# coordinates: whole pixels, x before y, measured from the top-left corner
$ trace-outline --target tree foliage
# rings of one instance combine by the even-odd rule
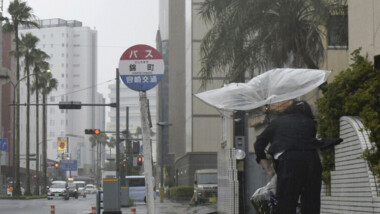
[[[380,70],[375,70],[372,63],[365,57],[360,54],[360,48],[351,54],[352,63],[349,68],[343,71],[335,77],[334,81],[324,86],[325,92],[323,98],[318,100],[318,130],[319,136],[323,138],[332,137],[339,137],[339,118],[342,116],[359,116],[365,128],[370,130],[370,140],[374,143],[372,148],[364,151],[363,158],[368,161],[371,170],[376,176],[380,177],[380,151],[379,153],[380,144]],[[333,150],[323,152],[324,159],[323,162],[324,171],[323,178],[326,183],[329,183],[330,172],[334,166]]]
[[[323,39],[325,35],[321,27],[325,26],[332,12],[340,14],[344,13],[345,3],[340,0],[206,0],[200,5],[199,13],[206,24],[211,24],[201,43],[201,59],[202,67],[199,74],[202,80],[202,88],[216,74],[225,74],[225,82],[241,82],[246,74],[253,76],[253,69],[271,67],[282,67],[286,65],[293,67],[299,67],[318,68],[324,54]]]

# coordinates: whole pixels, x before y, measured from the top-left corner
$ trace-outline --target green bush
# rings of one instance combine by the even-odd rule
[[[167,197],[171,199],[186,200],[190,200],[192,197],[194,192],[194,188],[191,186],[178,186],[176,187],[170,187],[167,191]]]
[[[318,133],[320,138],[339,137],[339,118],[342,116],[359,116],[365,128],[370,130],[370,141],[374,143],[373,147],[364,151],[362,156],[369,164],[370,170],[380,179],[380,112],[379,108],[380,104],[380,70],[374,70],[373,64],[365,57],[360,55],[360,49],[357,49],[351,54],[353,62],[348,69],[344,70],[335,77],[334,81],[324,86],[325,92],[323,98],[318,100]],[[334,150],[323,152],[323,180],[328,186],[330,183],[330,171],[334,169]]]

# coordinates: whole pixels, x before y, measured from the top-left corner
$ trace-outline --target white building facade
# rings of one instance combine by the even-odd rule
[[[57,89],[52,91],[48,96],[47,103],[52,104],[57,104],[62,101],[77,101],[83,104],[104,104],[105,100],[101,94],[97,92],[97,32],[87,27],[83,27],[81,22],[73,20],[69,21],[61,19],[49,19],[40,21],[40,29],[34,28],[20,29],[20,34],[31,33],[40,39],[36,47],[47,53],[50,57],[49,62],[52,75],[58,82]],[[60,110],[57,105],[49,105],[47,108],[47,159],[58,160],[63,158],[58,156],[63,152],[57,152],[57,138],[67,137],[68,141],[68,153],[71,159],[77,160],[78,167],[78,171],[73,173],[73,175],[91,175],[94,171],[96,156],[95,152],[96,147],[92,148],[89,139],[90,135],[85,135],[83,130],[94,128],[104,130],[105,124],[105,107],[84,106],[79,110]],[[26,108],[21,107],[21,141],[20,153],[25,155],[25,150],[26,128]],[[31,106],[30,145],[31,153],[35,153],[35,114],[36,108]],[[21,103],[26,102],[26,86],[21,84]],[[31,104],[35,103],[35,94],[31,94]],[[39,129],[41,133],[39,141],[42,141],[42,121]],[[21,160],[21,166],[25,165],[25,161]],[[33,162],[31,162],[31,168],[34,169]],[[43,100],[40,98],[40,104]],[[42,111],[40,115],[42,118]]]

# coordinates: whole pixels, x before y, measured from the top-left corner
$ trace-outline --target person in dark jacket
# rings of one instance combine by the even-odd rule
[[[277,182],[276,193],[278,200],[278,213],[283,214],[295,214],[299,198],[301,199],[301,212],[305,214],[315,214],[320,213],[320,198],[322,170],[318,149],[339,143],[342,140],[336,139],[325,141],[321,141],[316,138],[316,126],[310,106],[304,101],[293,101],[293,102],[283,113],[283,114],[271,122],[267,128],[258,136],[254,146],[257,157],[257,162],[261,164],[266,173],[271,177],[277,173]],[[267,152],[274,158],[276,165],[276,172],[270,165],[266,156],[265,150],[270,142],[270,146]]]

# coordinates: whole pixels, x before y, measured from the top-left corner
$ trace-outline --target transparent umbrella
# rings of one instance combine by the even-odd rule
[[[280,68],[270,70],[258,76],[253,78],[248,83],[231,83],[221,88],[207,91],[196,94],[195,96],[207,103],[219,109],[230,110],[243,110],[243,111],[255,109],[262,106],[296,98],[305,94],[316,88],[326,81],[331,72],[326,70],[308,69]]]

